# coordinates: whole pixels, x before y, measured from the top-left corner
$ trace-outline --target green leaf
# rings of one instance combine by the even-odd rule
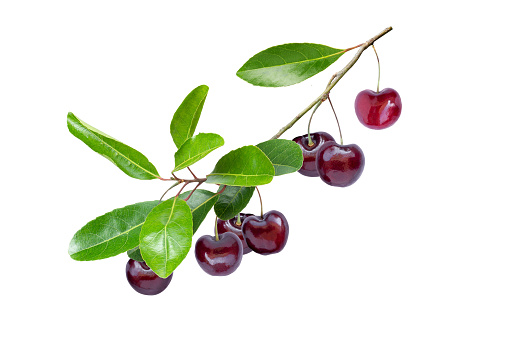
[[[251,84],[258,86],[271,87],[277,87],[293,85],[309,78],[324,70],[334,62],[344,53],[342,49],[337,49],[322,45],[309,43],[290,43],[269,48],[255,55],[246,62],[237,72],[237,76]]]
[[[256,187],[227,186],[224,192],[220,194],[218,199],[214,206],[214,210],[216,215],[219,219],[226,220],[231,219],[239,213],[246,207],[250,200]],[[220,186],[219,191],[222,190],[223,186]]]
[[[144,261],[142,255],[141,257],[141,252],[139,248],[139,246],[136,247],[132,249],[127,251],[127,256],[128,254],[129,258],[137,261],[142,262]]]
[[[188,94],[175,113],[171,121],[170,130],[173,140],[178,149],[183,143],[194,134],[209,88],[205,84],[197,87]]]
[[[159,175],[154,165],[142,154],[136,150],[116,140],[82,121],[76,117],[73,113],[69,112],[67,118],[67,123],[69,131],[76,137],[82,141],[93,150],[108,159],[128,175],[136,179],[147,180],[158,178]]]
[[[303,161],[303,154],[301,149],[298,144],[293,141],[282,139],[275,139],[266,141],[257,145],[266,155],[270,160],[274,167],[276,176],[296,172],[302,167]]]
[[[69,246],[69,255],[75,260],[86,261],[102,259],[114,256],[136,247],[139,243],[139,235],[143,224],[147,216],[154,207],[158,205],[159,201],[148,201],[126,206],[122,208],[116,209],[101,216],[88,223],[77,232],[73,237]]]
[[[175,154],[175,167],[173,172],[175,172],[185,168],[197,162],[214,150],[224,145],[224,140],[220,135],[212,133],[200,133],[198,135],[188,139],[184,142]]]
[[[196,232],[210,210],[218,200],[219,196],[212,192],[205,190],[197,189],[191,196],[187,202],[187,203],[190,208],[192,213],[193,223],[193,234]],[[184,199],[188,197],[191,191],[181,193],[180,197]]]
[[[159,276],[163,278],[168,277],[183,260],[191,248],[193,231],[192,213],[186,202],[180,199],[171,198],[156,206],[147,217],[140,234],[140,248],[142,256],[148,266]]]
[[[268,158],[258,147],[250,145],[239,148],[230,152],[221,158],[217,163],[212,173],[207,176],[206,183],[217,184],[224,184],[230,186],[254,186],[263,185],[271,182],[275,173],[274,168]]]

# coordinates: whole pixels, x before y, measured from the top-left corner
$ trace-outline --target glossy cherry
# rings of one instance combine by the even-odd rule
[[[241,262],[243,254],[243,250],[242,243],[238,236],[231,232],[227,232],[219,235],[217,242],[215,237],[210,235],[205,235],[199,238],[195,245],[195,256],[200,267],[207,273],[214,276],[225,276],[234,272],[239,266]]]
[[[298,172],[306,176],[312,177],[316,177],[319,175],[316,166],[316,155],[320,147],[327,141],[334,141],[334,138],[329,134],[325,132],[318,132],[310,134],[313,145],[309,147],[309,142],[307,134],[294,138],[293,141],[297,143],[301,147],[303,154],[304,159],[303,164],[301,168]]]
[[[377,130],[384,129],[393,125],[399,118],[401,114],[402,106],[401,99],[397,91],[391,88],[386,88],[379,92],[368,90],[361,91],[357,96],[355,102],[355,111],[360,122],[366,127]]]
[[[239,225],[237,216],[228,220],[224,220],[218,219],[217,222],[217,226],[218,234],[222,234],[227,232],[231,232],[237,235],[242,242],[243,250],[243,254],[246,254],[252,251],[247,244],[242,233],[241,228],[242,224],[246,217],[254,215],[250,214],[240,213],[240,223]]]
[[[289,233],[289,226],[287,220],[281,212],[273,210],[263,214],[263,217],[255,216],[246,217],[242,226],[242,231],[249,247],[254,251],[260,254],[266,255],[280,252],[285,247]]]
[[[360,147],[354,144],[346,145],[340,145],[335,142],[329,141],[322,146],[317,154],[316,163],[320,178],[326,183],[332,186],[343,187],[349,186],[356,182],[363,172],[365,161],[364,155]]]
[[[147,266],[145,262],[141,262],[131,259],[127,262],[126,269],[126,273],[127,279],[132,288],[138,292],[145,295],[155,295],[160,293],[166,289],[172,279],[173,273],[166,278],[162,278],[158,276]]]

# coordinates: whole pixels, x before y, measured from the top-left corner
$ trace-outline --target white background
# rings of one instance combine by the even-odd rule
[[[500,1],[425,1],[380,1],[263,1],[249,2],[193,1],[180,3],[149,1],[2,1],[0,5],[0,74],[2,233],[0,280],[1,287],[2,329],[8,338],[50,337],[55,338],[283,338],[509,338],[509,264],[507,128],[508,124],[508,22]],[[346,49],[370,38],[389,25],[395,29],[376,43],[381,60],[381,87],[393,87],[402,95],[403,114],[395,126],[383,131],[367,130],[357,121],[352,105],[359,90],[376,88],[377,66],[373,50],[369,50],[331,92],[342,126],[345,142],[359,144],[366,156],[366,169],[357,184],[345,189],[329,187],[318,179],[294,174],[278,178],[261,189],[266,209],[278,209],[286,215],[291,229],[288,244],[282,253],[268,257],[248,254],[237,271],[228,277],[210,277],[197,266],[193,250],[178,268],[168,289],[154,298],[135,293],[125,280],[126,255],[95,262],[75,262],[66,254],[71,236],[90,220],[113,209],[136,202],[157,199],[169,185],[159,181],[141,181],[130,178],[67,132],[66,114],[70,111],[89,123],[144,153],[165,177],[171,173],[174,148],[169,131],[171,116],[183,99],[197,85],[206,84],[211,88],[196,132],[218,132],[227,143],[193,168],[203,177],[221,156],[234,148],[268,139],[321,92],[334,71],[340,70],[355,52],[349,52],[324,72],[298,85],[278,89],[253,87],[236,77],[235,73],[252,55],[270,46],[292,42],[313,42]],[[330,109],[325,105],[317,112],[312,128],[338,135]],[[307,116],[282,137],[290,139],[306,132]],[[210,213],[197,235],[212,234],[214,217]],[[246,210],[257,213],[259,205],[254,198]]]

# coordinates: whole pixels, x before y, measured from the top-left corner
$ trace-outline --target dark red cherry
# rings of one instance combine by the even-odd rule
[[[254,214],[248,214],[240,213],[240,224],[237,224],[238,220],[237,216],[228,220],[224,220],[218,219],[217,222],[217,228],[219,235],[227,232],[231,232],[237,235],[242,242],[243,250],[244,255],[252,251],[248,246],[243,236],[241,229],[242,224],[245,218]]]
[[[346,145],[340,145],[335,142],[329,141],[322,146],[317,154],[316,163],[320,178],[326,183],[332,186],[345,187],[352,185],[361,175],[363,171],[365,163],[364,155],[360,147],[354,144]]]
[[[207,273],[214,276],[224,276],[233,273],[239,266],[241,262],[243,254],[243,250],[242,243],[236,234],[229,232],[219,235],[219,241],[216,241],[215,237],[210,235],[204,235],[198,239],[195,245],[195,256],[200,267]]]
[[[318,132],[310,134],[310,135],[313,146],[309,146],[308,136],[307,134],[294,138],[293,141],[297,143],[301,147],[303,154],[304,159],[303,164],[301,168],[298,172],[305,176],[314,177],[318,176],[318,172],[316,166],[316,154],[319,148],[327,141],[334,141],[334,138],[329,134],[325,132]]]
[[[172,279],[173,273],[166,278],[162,278],[158,276],[147,266],[145,262],[141,262],[131,259],[127,262],[126,269],[126,273],[127,279],[132,288],[138,292],[145,295],[155,295],[160,293],[166,289]]]
[[[242,226],[242,231],[249,247],[254,251],[260,254],[266,255],[280,252],[285,247],[289,233],[289,225],[283,213],[273,210],[264,214],[262,218],[258,216],[251,216],[246,218]]]
[[[377,93],[371,90],[365,90],[360,92],[357,96],[355,102],[355,110],[358,118],[361,123],[368,128],[380,130],[391,126],[400,118],[402,107],[401,99],[398,93],[393,88],[387,88]]]

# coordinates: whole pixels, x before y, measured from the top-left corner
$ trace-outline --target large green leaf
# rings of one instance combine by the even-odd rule
[[[301,149],[298,144],[293,141],[282,139],[275,139],[266,141],[257,145],[267,156],[274,166],[276,176],[296,172],[302,167],[303,161],[303,154]]]
[[[116,209],[101,216],[88,223],[75,234],[72,239],[69,246],[69,254],[73,259],[81,261],[86,261],[102,259],[114,256],[136,247],[139,243],[139,235],[143,224],[150,211],[160,202],[156,201],[148,201],[126,206],[122,208]]]
[[[218,199],[214,206],[214,211],[218,218],[223,220],[227,220],[232,218],[239,213],[246,207],[250,200],[256,187],[227,186],[225,190],[220,194]],[[224,186],[220,186],[219,190],[220,192]]]
[[[181,262],[185,258],[191,247],[192,242],[193,228],[192,213],[187,203],[179,198],[171,198],[156,206],[147,217],[140,234],[140,248],[141,254],[147,265],[159,276],[163,278],[168,277]]]
[[[273,165],[269,159],[258,147],[250,145],[239,148],[230,152],[221,158],[217,163],[212,173],[207,176],[207,183],[216,184],[224,184],[230,186],[254,186],[263,185],[271,182],[275,173]]]
[[[142,154],[136,150],[116,140],[79,119],[74,114],[69,112],[67,118],[67,123],[69,131],[93,150],[102,155],[120,168],[123,172],[132,177],[137,179],[148,180],[158,178],[159,175],[154,165]]]
[[[220,135],[212,133],[201,133],[186,140],[181,146],[175,154],[175,167],[173,172],[175,172],[185,168],[195,163],[203,158],[212,151],[224,145],[224,140]]]
[[[193,219],[193,234],[196,232],[210,210],[214,205],[220,196],[210,191],[199,189],[197,189],[191,196],[187,201],[187,203],[191,210]],[[184,199],[188,197],[191,191],[181,193],[180,197]]]
[[[209,88],[205,85],[200,85],[189,93],[176,111],[171,121],[170,130],[173,140],[178,149],[183,143],[194,134]]]
[[[309,43],[290,43],[269,48],[255,55],[246,62],[237,72],[237,76],[246,81],[256,86],[273,87],[289,86],[298,83],[311,77],[324,70],[339,58],[345,51],[341,49],[337,49],[322,45]]]
[[[130,259],[131,259],[142,262],[144,261],[142,255],[141,257],[141,252],[139,248],[139,246],[136,247],[126,252]]]

